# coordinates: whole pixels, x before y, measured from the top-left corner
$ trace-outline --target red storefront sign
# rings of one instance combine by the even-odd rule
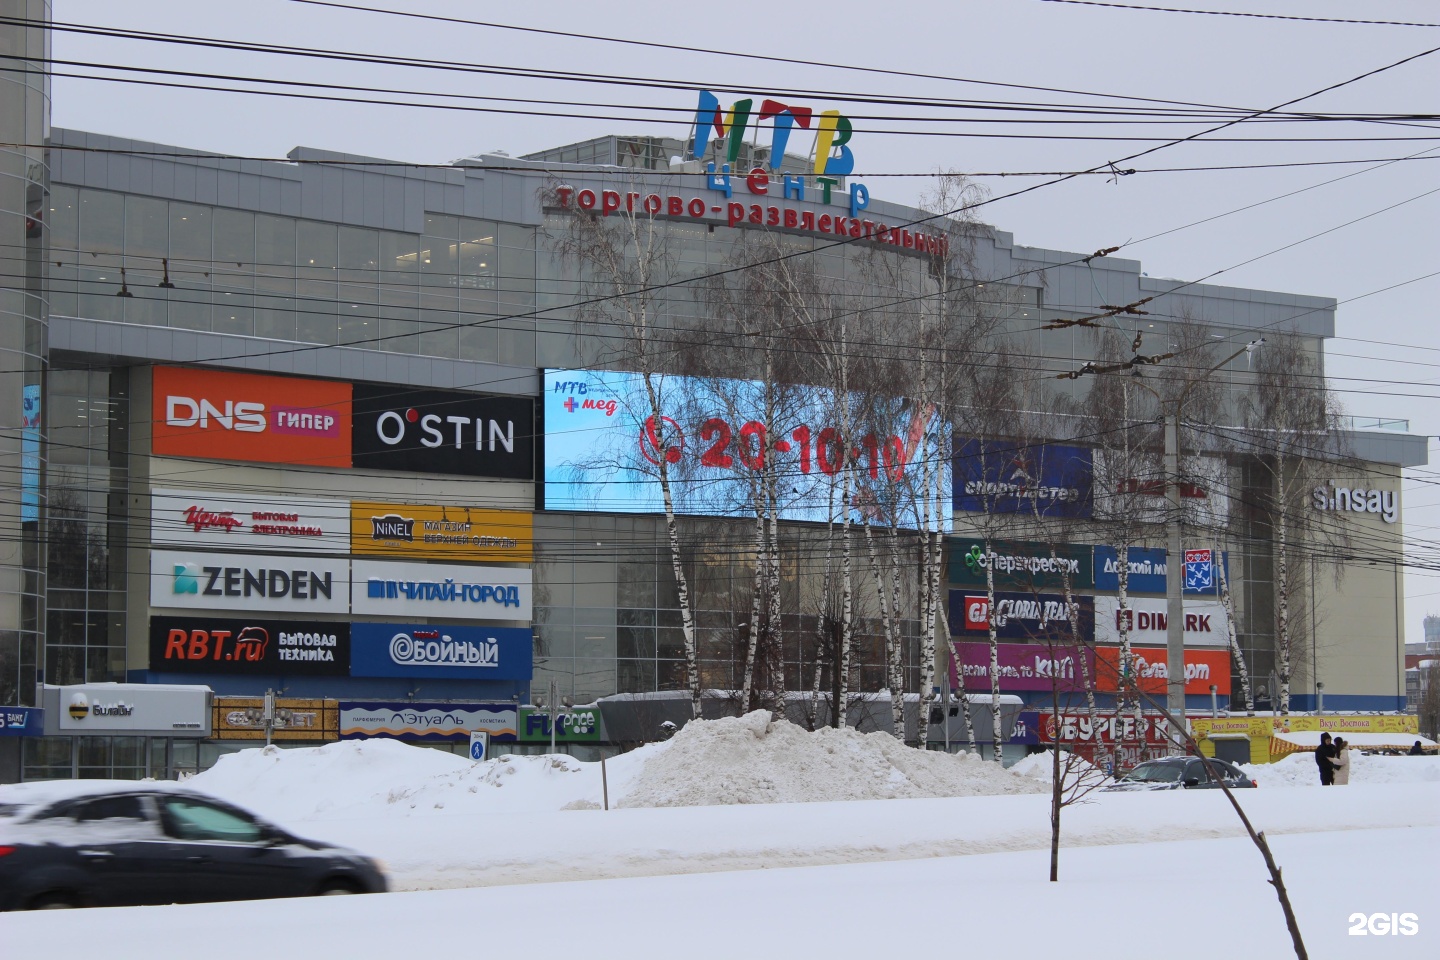
[[[1230,654],[1226,649],[1186,649],[1184,653],[1186,673],[1185,694],[1207,695],[1213,683],[1218,694],[1228,696],[1231,692]],[[1133,647],[1131,667],[1140,690],[1151,695],[1164,696],[1167,689],[1168,669],[1166,648]],[[1121,668],[1119,647],[1096,647],[1096,688],[1101,691],[1113,692],[1118,690]]]
[[[1037,737],[1042,744],[1061,744],[1093,764],[1098,757],[1113,757],[1118,768],[1127,769],[1146,759],[1169,755],[1178,737],[1172,739],[1169,723],[1162,716],[1146,714],[1137,719],[1133,713],[1121,716],[1110,714],[1098,714],[1093,724],[1088,713],[1065,713],[1058,716],[1051,711],[1040,714]]]

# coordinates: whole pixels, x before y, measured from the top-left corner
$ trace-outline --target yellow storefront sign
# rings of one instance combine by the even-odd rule
[[[351,549],[354,554],[473,561],[529,563],[533,558],[533,513],[483,508],[356,501],[351,504]]]
[[[1215,756],[1215,740],[1248,739],[1252,762],[1269,762],[1297,749],[1280,741],[1279,748],[1271,740],[1276,733],[1329,732],[1333,735],[1364,733],[1408,735],[1418,735],[1418,717],[1402,715],[1285,715],[1279,716],[1264,715],[1217,718],[1193,718],[1189,721],[1193,734],[1205,756]]]
[[[271,738],[277,740],[332,741],[338,739],[338,700],[295,698],[276,698]],[[265,740],[264,699],[259,697],[216,697],[213,704],[213,738],[219,740]]]

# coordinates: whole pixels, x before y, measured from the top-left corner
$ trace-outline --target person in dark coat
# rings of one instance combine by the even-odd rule
[[[1409,755],[1416,756],[1420,756],[1424,755],[1424,749],[1421,741],[1417,740],[1409,751]]]
[[[1323,786],[1334,785],[1334,767],[1333,760],[1335,756],[1335,751],[1330,733],[1321,733],[1321,742],[1315,753],[1316,762],[1319,768],[1320,780]]]

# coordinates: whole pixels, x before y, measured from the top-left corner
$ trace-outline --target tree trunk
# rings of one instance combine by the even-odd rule
[[[1243,652],[1239,647],[1232,599],[1222,554],[1218,544],[1212,547],[1213,555],[1219,578],[1219,593],[1227,623],[1227,635],[1229,647],[1241,681],[1241,701],[1248,714],[1254,714],[1254,707],[1251,691],[1249,675]]]
[[[1292,650],[1289,632],[1289,584],[1288,527],[1286,513],[1288,487],[1284,474],[1285,466],[1283,458],[1278,462],[1277,479],[1279,502],[1275,511],[1274,544],[1276,559],[1275,593],[1276,613],[1277,671],[1280,686],[1279,695],[1279,713],[1288,714],[1290,710],[1290,692],[1292,669]]]
[[[991,691],[992,734],[993,760],[998,763],[1003,761],[1002,732],[1002,713],[998,656],[998,634],[996,620],[996,607],[994,577],[994,564],[988,560],[993,551],[991,540],[986,536],[983,547],[987,558],[986,568],[986,582],[988,621],[989,655],[989,671]]]
[[[742,680],[741,703],[741,714],[747,713],[754,709],[754,672],[757,650],[760,646],[762,634],[761,619],[764,583],[762,565],[764,546],[764,517],[758,501],[755,505],[755,524],[754,547],[755,554],[752,601]]]
[[[1052,782],[1050,819],[1051,823],[1050,868],[1049,881],[1058,882],[1058,859],[1061,824],[1061,814],[1063,807],[1063,782],[1061,772],[1059,736],[1051,746],[1052,760]],[[1057,702],[1057,734],[1059,729],[1058,704]]]
[[[895,622],[890,606],[890,596],[886,586],[873,532],[873,523],[867,521],[863,526],[872,576],[877,588],[882,624],[887,680],[891,695],[893,734],[902,741],[904,736],[903,703],[898,712],[895,706],[895,665],[898,640]]]
[[[692,718],[698,719],[702,716],[701,687],[693,614],[691,610],[687,579],[683,568],[682,555],[667,460],[665,453],[668,445],[664,443],[663,414],[654,383],[653,374],[646,373],[641,376],[645,385],[651,413],[660,440],[659,474],[673,574],[675,578],[680,609],[687,674],[687,683],[691,697]]]

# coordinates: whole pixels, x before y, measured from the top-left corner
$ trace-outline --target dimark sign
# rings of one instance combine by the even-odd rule
[[[350,534],[352,553],[359,555],[378,555],[478,561],[529,563],[533,558],[533,515],[527,512],[440,505],[418,505],[357,501],[352,504]]]

